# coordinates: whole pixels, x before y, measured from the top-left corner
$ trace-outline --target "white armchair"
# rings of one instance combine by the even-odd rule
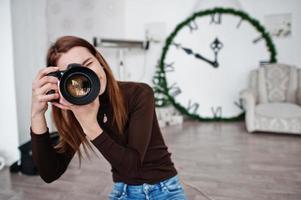
[[[249,76],[249,84],[248,88],[240,92],[240,97],[242,100],[244,108],[246,112],[245,118],[246,126],[248,132],[261,131],[285,133],[301,134],[301,70],[293,66],[282,64],[269,64],[263,66],[256,70],[252,70]]]

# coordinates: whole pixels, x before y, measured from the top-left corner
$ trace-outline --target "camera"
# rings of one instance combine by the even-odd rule
[[[52,72],[47,74],[47,76],[52,76],[56,77],[60,80],[59,85],[59,89],[63,97],[69,102],[76,105],[83,105],[88,104],[95,100],[98,96],[100,91],[100,81],[98,77],[94,71],[77,63],[73,63],[68,65],[66,70]],[[53,90],[51,90],[46,93],[49,94],[56,92]],[[58,101],[57,99],[53,101]]]

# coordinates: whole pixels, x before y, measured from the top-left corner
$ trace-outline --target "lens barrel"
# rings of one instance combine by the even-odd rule
[[[66,71],[58,71],[49,73],[48,75],[57,77],[60,81],[59,86],[60,91],[63,97],[69,102],[76,105],[83,105],[88,104],[95,100],[98,96],[100,91],[100,82],[98,77],[94,71],[77,63],[73,63],[68,65]],[[52,93],[55,91],[50,91],[47,93]]]

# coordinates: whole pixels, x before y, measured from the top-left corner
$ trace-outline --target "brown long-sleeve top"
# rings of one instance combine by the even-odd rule
[[[117,127],[115,123],[111,123],[113,112],[106,89],[103,94],[99,96],[100,106],[97,116],[98,122],[103,131],[98,137],[91,141],[95,147],[99,150],[106,160],[111,164],[113,180],[115,182],[123,182],[132,185],[136,185],[146,183],[153,184],[176,175],[177,172],[171,159],[171,154],[168,150],[159,127],[155,110],[154,95],[152,88],[148,85],[144,83],[132,82],[117,82],[124,97],[124,101],[127,111],[128,119],[124,127],[124,131],[122,135],[117,135]],[[49,183],[59,178],[66,170],[69,163],[74,155],[74,152],[70,153],[58,153],[53,147],[49,135],[48,128],[46,133],[40,135],[34,134],[30,127],[30,132],[32,143],[32,155],[41,177],[45,182]],[[105,123],[103,118],[105,112],[107,119]]]

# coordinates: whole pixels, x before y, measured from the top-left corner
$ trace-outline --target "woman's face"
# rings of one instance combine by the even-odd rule
[[[90,69],[94,71],[97,75],[100,81],[100,91],[99,95],[103,93],[105,90],[107,82],[106,75],[103,68],[100,64],[96,57],[89,52],[89,50],[84,47],[78,46],[79,47],[74,47],[65,53],[63,53],[60,57],[57,62],[57,66],[59,67],[59,70],[66,70],[68,65],[72,63],[77,63],[89,68]]]

